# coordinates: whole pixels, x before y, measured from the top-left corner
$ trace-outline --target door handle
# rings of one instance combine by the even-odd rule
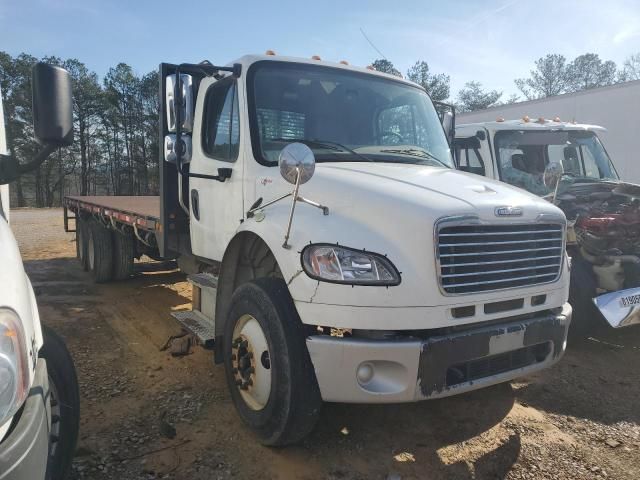
[[[191,193],[191,210],[196,220],[200,220],[199,207],[199,195],[197,190],[192,188]]]

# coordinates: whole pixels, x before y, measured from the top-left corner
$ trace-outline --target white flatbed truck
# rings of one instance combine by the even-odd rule
[[[563,356],[570,318],[564,214],[550,203],[504,184],[455,171],[446,134],[429,97],[419,85],[373,70],[319,60],[284,57],[268,54],[246,56],[223,68],[209,64],[160,64],[160,87],[161,193],[159,197],[68,197],[65,201],[67,229],[77,229],[78,257],[98,282],[126,278],[132,272],[134,257],[177,258],[182,269],[193,271],[193,309],[174,316],[214,352],[215,362],[224,364],[231,395],[239,415],[265,445],[281,445],[298,441],[312,430],[323,402],[398,403],[448,396],[502,382],[551,366]]]

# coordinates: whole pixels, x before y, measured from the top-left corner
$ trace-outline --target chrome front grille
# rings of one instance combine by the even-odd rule
[[[564,247],[564,224],[544,223],[516,225],[448,225],[444,222],[437,231],[437,256],[439,265],[441,289],[448,294],[464,294],[490,291],[548,283],[557,279],[561,272]]]

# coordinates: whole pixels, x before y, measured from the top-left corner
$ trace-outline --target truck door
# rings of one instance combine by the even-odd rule
[[[201,81],[196,105],[193,135],[193,151],[189,172],[215,176],[223,169],[231,169],[231,175],[222,182],[209,179],[190,177],[189,182],[190,235],[192,252],[198,256],[217,261],[221,261],[226,246],[235,233],[244,216],[242,187],[243,167],[243,150],[240,139],[240,107],[243,101],[237,79],[231,75],[220,79],[208,77]]]
[[[457,167],[459,170],[484,176],[491,178],[495,178],[494,164],[486,130],[481,129],[471,131],[457,130],[454,142],[454,151]]]

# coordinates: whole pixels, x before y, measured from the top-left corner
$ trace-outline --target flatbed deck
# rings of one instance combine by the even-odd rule
[[[82,212],[98,215],[116,220],[146,230],[155,230],[159,227],[160,209],[160,196],[68,196],[64,198],[64,208],[72,211],[77,215]]]

